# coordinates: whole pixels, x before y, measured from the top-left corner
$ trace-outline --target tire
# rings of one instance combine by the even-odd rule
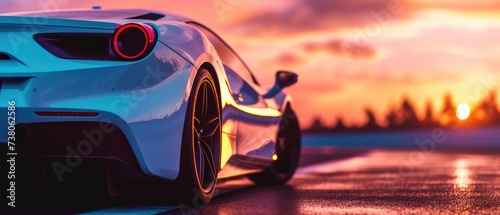
[[[291,179],[297,169],[301,151],[301,136],[300,129],[297,118],[292,109],[288,106],[281,122],[277,137],[275,153],[277,155],[277,159],[273,162],[271,166],[262,172],[249,175],[247,177],[252,181],[259,185],[275,185],[284,184]]]
[[[183,134],[183,141],[181,151],[180,172],[175,184],[175,197],[181,205],[181,207],[198,209],[206,205],[213,196],[216,186],[218,173],[220,169],[221,135],[221,115],[219,98],[214,80],[209,72],[205,69],[201,69],[196,76],[189,99]]]

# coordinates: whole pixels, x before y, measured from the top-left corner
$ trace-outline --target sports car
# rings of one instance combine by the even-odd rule
[[[77,180],[80,186],[90,179],[104,182],[106,193],[112,196],[130,192],[137,193],[163,192],[179,202],[207,202],[213,197],[217,180],[241,176],[246,176],[257,184],[284,184],[292,177],[297,167],[301,148],[301,134],[291,97],[281,90],[297,82],[298,75],[287,71],[277,71],[274,86],[263,87],[238,55],[217,34],[198,22],[177,14],[135,9],[105,10],[95,8],[90,10],[62,10],[9,13],[0,15],[0,112],[9,113],[11,121],[1,123],[0,141],[4,152],[30,164],[17,170],[21,173],[30,175],[30,184],[53,186]]]

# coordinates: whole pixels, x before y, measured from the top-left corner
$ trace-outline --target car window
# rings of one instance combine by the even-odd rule
[[[188,23],[194,26],[205,34],[212,44],[216,50],[224,64],[225,64],[229,67],[245,80],[245,81],[259,85],[257,81],[254,76],[245,64],[241,59],[223,40],[210,30],[203,26],[197,23],[190,22]]]
[[[245,81],[230,68],[224,63],[223,62],[224,69],[226,72],[227,77],[229,86],[230,86],[231,92],[233,95],[237,95],[241,90],[241,89],[243,86]]]
[[[224,64],[224,69],[225,69],[231,90],[232,95],[235,100],[238,104],[246,105],[254,107],[266,107],[262,101],[258,93],[254,89],[253,87],[249,85],[247,81],[243,80],[240,75],[236,74],[236,72]]]

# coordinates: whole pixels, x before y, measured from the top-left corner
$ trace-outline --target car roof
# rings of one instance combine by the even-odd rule
[[[159,12],[150,10],[140,9],[111,9],[107,10],[95,9],[91,10],[87,9],[73,9],[71,10],[57,10],[46,12],[48,11],[37,11],[19,12],[3,14],[0,15],[19,16],[41,17],[58,18],[77,19],[82,20],[105,20],[128,19],[139,19],[155,21],[178,21],[183,22],[190,21],[190,19],[180,15],[174,13],[166,12]]]

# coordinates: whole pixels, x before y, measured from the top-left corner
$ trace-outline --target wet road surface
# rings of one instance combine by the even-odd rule
[[[334,158],[334,160],[301,168],[293,179],[286,186],[254,187],[251,182],[243,179],[222,184],[220,187],[234,191],[223,194],[212,200],[208,206],[200,210],[178,209],[164,214],[185,214],[185,212],[207,214],[355,214],[458,214],[500,214],[500,156],[497,151],[478,152],[453,151],[425,153],[415,150],[376,150],[355,154],[349,157],[332,149],[326,148],[318,150],[306,150],[304,159],[320,158],[324,156]]]
[[[382,150],[336,149],[325,147],[322,148],[304,148],[300,167],[296,175],[288,184],[280,186],[256,186],[244,177],[219,183],[215,198],[205,207],[200,209],[166,206],[137,205],[126,200],[101,201],[97,203],[70,205],[55,204],[63,209],[57,210],[52,209],[39,212],[65,214],[80,213],[91,214],[241,214],[389,214],[500,214],[500,150],[476,151],[445,151],[425,152],[417,150]]]

